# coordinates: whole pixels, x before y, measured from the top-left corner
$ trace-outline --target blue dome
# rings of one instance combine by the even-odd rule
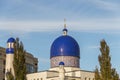
[[[65,28],[62,30],[67,32],[68,30]]]
[[[11,42],[9,43],[14,42],[15,42],[15,39],[11,37],[11,38],[8,39],[7,43]]]
[[[50,58],[58,56],[72,56],[80,58],[78,57],[80,57],[80,53],[79,46],[75,39],[70,36],[66,35],[67,36],[61,36],[56,39],[53,43],[51,47],[50,56]]]
[[[65,65],[64,62],[60,62],[59,65]]]

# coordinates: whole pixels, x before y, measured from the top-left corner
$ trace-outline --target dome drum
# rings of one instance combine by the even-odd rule
[[[79,68],[79,58],[78,57],[68,56],[57,56],[59,57],[55,57],[51,58],[50,62],[51,60],[51,68],[58,67],[60,62],[64,62],[64,66],[67,67],[75,67]]]

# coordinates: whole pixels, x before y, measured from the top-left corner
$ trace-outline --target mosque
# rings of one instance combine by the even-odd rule
[[[28,80],[95,80],[94,76],[94,72],[90,71],[82,70],[80,68],[80,49],[79,45],[75,39],[67,34],[68,32],[67,27],[66,29],[66,24],[64,24],[63,35],[59,36],[58,38],[54,40],[51,46],[50,53],[50,69],[44,71],[34,72],[36,73],[31,73],[26,75],[27,79]],[[11,40],[8,46],[9,47],[5,50],[7,51],[6,58],[6,64],[7,62],[6,69],[6,73],[7,71],[7,70],[11,69],[12,73],[13,74],[14,74],[13,65],[12,66],[13,56],[15,54],[7,54],[13,52],[14,47],[13,46],[14,41]],[[11,48],[11,52],[10,50],[9,52],[10,49],[7,49],[9,48]],[[10,59],[12,60],[9,60]]]

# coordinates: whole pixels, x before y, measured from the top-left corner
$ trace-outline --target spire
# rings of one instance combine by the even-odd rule
[[[64,29],[66,29],[66,19],[64,19]]]
[[[66,19],[64,19],[64,24],[63,35],[66,36],[67,35],[67,31],[68,31],[66,28]]]

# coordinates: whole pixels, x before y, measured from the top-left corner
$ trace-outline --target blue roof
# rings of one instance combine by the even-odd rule
[[[56,39],[53,43],[51,47],[50,54],[50,58],[58,56],[74,56],[79,58],[80,57],[80,53],[79,46],[75,39],[70,36],[66,35],[67,36],[61,36]]]
[[[12,37],[8,39],[7,43],[11,42],[9,43],[14,42],[15,42],[15,39]]]
[[[64,62],[60,62],[59,65],[65,65]]]
[[[14,48],[7,48],[6,50],[6,54],[13,54],[14,52]]]

